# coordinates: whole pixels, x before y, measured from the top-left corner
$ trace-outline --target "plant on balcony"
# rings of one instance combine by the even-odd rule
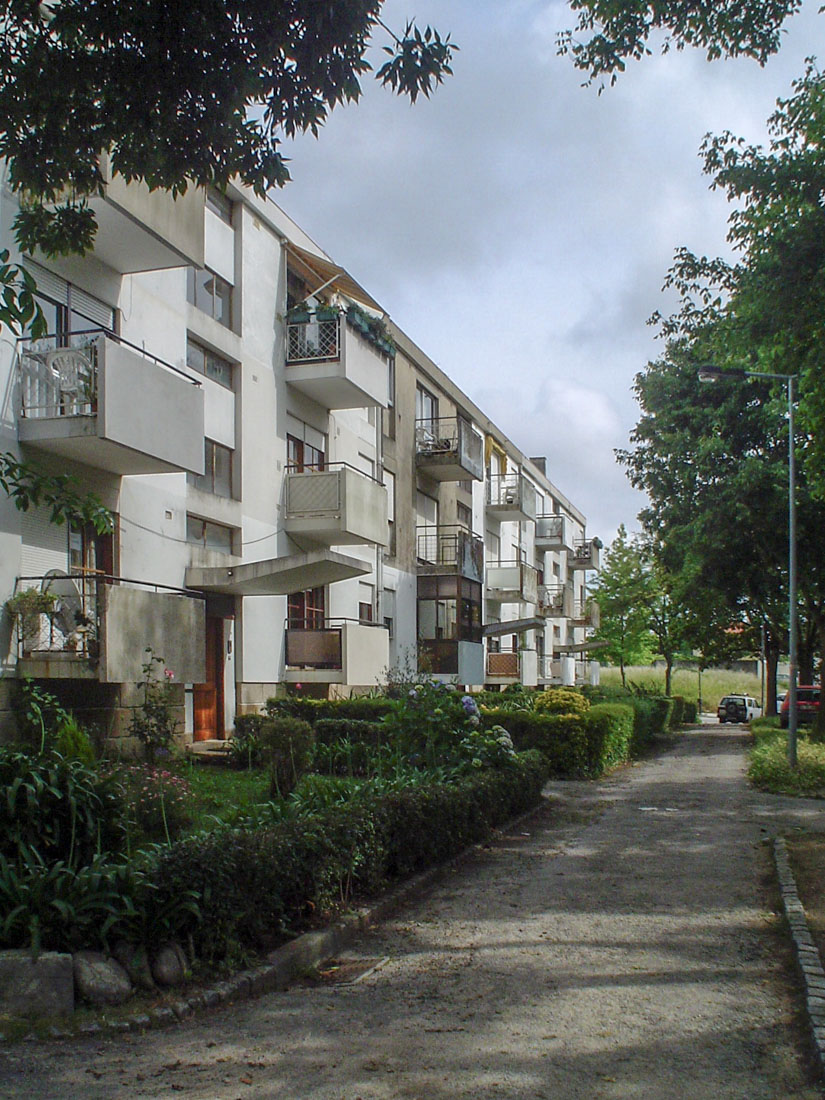
[[[315,311],[315,317],[318,322],[336,320],[340,312],[339,308],[333,304],[325,303],[320,303]]]
[[[39,640],[41,615],[50,613],[55,609],[56,598],[53,593],[34,588],[29,588],[16,593],[6,601],[5,608],[17,623],[24,653],[28,653],[37,648]]]
[[[383,354],[391,357],[395,355],[395,344],[383,319],[370,314],[355,304],[349,304],[346,315],[348,323]]]
[[[287,310],[286,319],[288,323],[303,324],[310,322],[311,312],[309,307],[306,303],[302,302],[291,307]]]

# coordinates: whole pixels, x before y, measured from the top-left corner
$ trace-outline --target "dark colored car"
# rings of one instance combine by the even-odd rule
[[[812,724],[816,717],[819,708],[820,690],[818,686],[810,685],[798,685],[797,690],[797,725]],[[780,709],[780,727],[787,730],[789,723],[789,711],[790,697],[787,693]]]

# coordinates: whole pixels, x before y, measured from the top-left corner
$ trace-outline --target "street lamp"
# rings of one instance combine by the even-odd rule
[[[789,636],[788,743],[787,752],[790,766],[795,768],[797,764],[797,737],[798,723],[797,690],[798,667],[797,652],[797,577],[795,475],[794,418],[794,384],[798,375],[751,371],[741,368],[721,369],[711,365],[704,365],[698,368],[699,382],[714,382],[721,378],[730,377],[742,378],[753,377],[780,380],[786,383],[788,399],[788,429],[789,435],[788,472],[789,600]]]

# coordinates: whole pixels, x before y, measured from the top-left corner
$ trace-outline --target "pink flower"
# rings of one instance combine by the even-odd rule
[[[170,669],[165,669],[164,672],[165,677],[169,680],[172,680],[174,677],[174,671]]]

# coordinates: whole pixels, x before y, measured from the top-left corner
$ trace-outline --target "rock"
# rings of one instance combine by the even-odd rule
[[[81,951],[74,954],[73,961],[75,991],[78,997],[94,1005],[108,1005],[121,1003],[130,997],[132,992],[132,985],[126,970],[114,959],[93,951]]]
[[[35,960],[29,951],[0,950],[0,1016],[55,1016],[70,1015],[74,1010],[74,989],[72,955],[53,952],[41,952]]]
[[[188,968],[186,957],[180,945],[173,942],[162,946],[154,956],[151,965],[152,975],[157,984],[166,987],[182,985],[186,979]]]
[[[126,971],[133,985],[138,988],[150,991],[155,990],[156,986],[152,976],[151,967],[147,951],[142,945],[131,944],[125,941],[120,941],[115,946],[113,953],[114,957]]]

